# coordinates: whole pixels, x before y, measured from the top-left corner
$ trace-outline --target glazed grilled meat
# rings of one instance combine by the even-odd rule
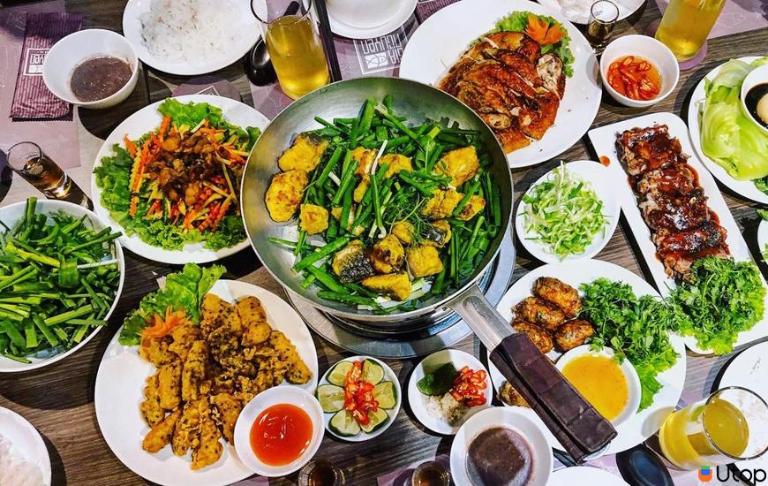
[[[561,310],[545,301],[536,297],[531,296],[525,299],[516,305],[514,309],[516,316],[521,319],[537,325],[550,331],[556,330],[565,320],[565,315]]]
[[[616,144],[619,157],[626,168],[643,217],[653,233],[652,238],[657,250],[657,255],[664,265],[666,272],[675,279],[687,279],[691,264],[698,259],[708,256],[728,257],[730,253],[726,241],[727,232],[719,223],[715,214],[711,212],[695,171],[687,162],[687,156],[683,154],[679,139],[669,137],[667,125],[659,125],[651,127],[630,129],[618,135]]]
[[[541,277],[534,282],[533,293],[538,297],[549,302],[560,309],[569,318],[577,317],[581,310],[581,299],[576,289],[569,285],[555,278],[547,277]]]
[[[475,110],[494,131],[507,153],[528,145],[534,140],[539,140],[554,123],[561,99],[565,89],[565,77],[562,60],[552,52],[542,56],[539,44],[523,33],[500,32],[489,35],[466,51],[439,84],[440,89],[453,95]]]

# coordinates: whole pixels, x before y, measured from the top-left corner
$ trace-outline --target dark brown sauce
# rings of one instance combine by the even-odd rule
[[[70,84],[72,92],[79,101],[90,102],[104,99],[114,94],[127,84],[132,74],[131,67],[125,60],[107,56],[87,60],[78,65],[72,73]]]
[[[754,119],[758,121],[762,125],[768,129],[768,83],[764,83],[753,86],[747,93],[745,97],[745,104],[747,109]],[[760,110],[758,105],[762,105]]]
[[[494,427],[480,433],[469,445],[467,461],[467,473],[472,484],[476,486],[523,486],[528,484],[532,478],[534,460],[529,442],[517,432],[509,428],[503,427]]]

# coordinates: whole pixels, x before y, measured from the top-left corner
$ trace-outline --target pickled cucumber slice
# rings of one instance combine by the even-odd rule
[[[361,430],[360,426],[350,413],[345,410],[341,410],[332,417],[328,425],[331,431],[340,436],[353,436],[359,434]]]
[[[364,381],[375,385],[381,382],[384,376],[384,371],[383,367],[374,361],[368,359],[364,362],[363,366],[361,379]]]
[[[371,433],[383,426],[388,422],[389,417],[386,411],[380,408],[374,411],[368,413],[369,422],[365,425],[361,425],[360,427],[363,431],[367,433]]]
[[[374,389],[374,397],[380,408],[387,409],[393,409],[397,403],[397,393],[393,382],[389,381],[385,381],[376,385]]]
[[[349,361],[343,361],[336,364],[329,373],[327,377],[328,382],[334,385],[343,386],[345,383],[346,376],[353,366],[353,363]]]

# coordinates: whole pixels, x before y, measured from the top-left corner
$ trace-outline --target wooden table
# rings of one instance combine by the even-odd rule
[[[128,311],[136,306],[143,295],[156,289],[156,279],[175,268],[148,261],[130,252],[126,252],[127,270],[123,295],[108,329],[101,332],[77,354],[42,370],[25,374],[0,376],[0,406],[7,407],[25,416],[43,434],[52,459],[53,484],[121,485],[144,484],[143,480],[120,463],[107,446],[98,428],[93,405],[94,382],[103,351]],[[433,434],[419,424],[404,406],[392,427],[379,439],[352,445],[326,437],[318,455],[344,468],[351,485],[376,484],[377,477],[450,451],[451,438]],[[669,111],[684,117],[692,89],[711,68],[733,57],[764,54],[768,31],[761,30],[711,40],[706,61],[695,69],[681,73],[679,85],[667,99],[649,110],[637,110],[619,106],[606,95],[594,125],[599,126],[650,111]],[[82,166],[71,171],[72,178],[88,193],[90,185],[90,169],[101,140],[128,114],[149,103],[166,97],[184,78],[155,73],[149,70],[129,100],[113,110],[80,113],[83,126],[80,131]],[[86,14],[86,26],[121,31],[121,19],[125,0],[65,0],[66,11]],[[682,400],[689,403],[709,392],[720,368],[729,357],[710,358],[689,356],[687,378]],[[620,265],[651,280],[627,234],[624,218],[608,245],[597,257]],[[222,261],[228,270],[227,278],[242,279],[281,293],[279,285],[263,270],[254,254],[248,249]],[[734,196],[723,187],[726,198],[755,256],[760,254],[756,246],[757,216],[753,204]],[[645,9],[617,27],[617,35],[642,32],[661,15],[652,0]],[[533,168],[513,171],[516,194],[521,195],[530,184],[557,164],[552,161]],[[251,92],[239,62],[217,73],[235,85],[246,103],[252,103]],[[321,371],[344,355],[344,351],[315,336]],[[15,177],[0,204],[7,205],[37,193],[26,182]],[[585,137],[561,156],[566,160],[595,159]],[[516,241],[518,256],[514,279],[539,265]],[[404,384],[418,360],[388,361]],[[469,338],[455,346],[481,356],[481,346],[476,339]],[[679,484],[696,484],[694,473],[674,473]],[[602,458],[597,465],[613,470],[612,458]],[[274,480],[273,484],[289,484],[297,479],[294,475],[286,479]]]

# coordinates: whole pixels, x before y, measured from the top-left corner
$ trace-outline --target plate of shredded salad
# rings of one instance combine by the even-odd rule
[[[113,131],[104,143],[96,158],[92,179],[92,190],[95,212],[116,230],[123,232],[120,242],[134,253],[155,261],[172,264],[211,262],[235,253],[248,245],[240,213],[239,196],[241,178],[251,149],[269,120],[255,109],[237,101],[217,96],[192,95],[166,99],[148,106],[130,116]]]
[[[592,258],[603,249],[613,234],[618,223],[620,212],[618,203],[608,183],[606,168],[599,163],[585,160],[561,164],[536,181],[523,196],[517,210],[515,220],[516,231],[524,247],[536,258],[547,263]]]

